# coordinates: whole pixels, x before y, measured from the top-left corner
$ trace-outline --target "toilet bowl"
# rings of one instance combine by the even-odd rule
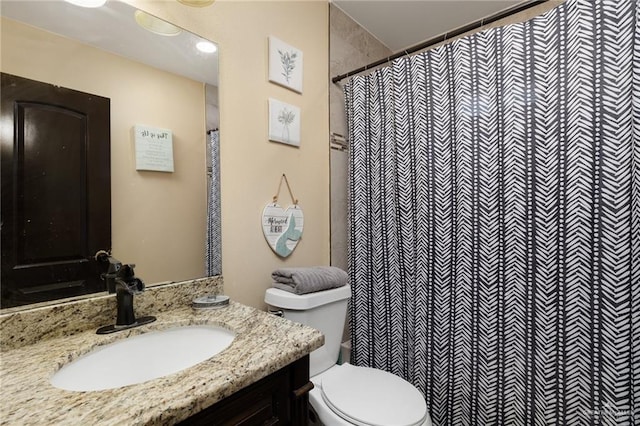
[[[397,376],[377,369],[342,364],[334,366],[311,379],[315,386],[310,393],[310,403],[322,423],[328,426],[358,425],[363,426],[432,426],[423,395],[408,382]]]
[[[432,426],[424,397],[419,390],[405,380],[393,374],[378,369],[356,366],[347,363],[340,365],[336,364],[338,357],[350,291],[349,285],[339,288],[301,295],[298,295],[275,288],[268,289],[265,295],[265,302],[271,307],[282,311],[284,317],[320,330],[325,336],[325,344],[310,354],[310,375],[315,387],[310,391],[309,399],[312,410],[325,426],[355,425],[364,426]]]

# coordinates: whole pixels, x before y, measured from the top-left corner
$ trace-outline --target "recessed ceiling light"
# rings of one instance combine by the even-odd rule
[[[73,4],[77,6],[91,8],[95,8],[103,6],[106,2],[106,0],[64,0],[67,2]]]
[[[217,47],[214,43],[207,41],[200,41],[196,44],[196,48],[202,52],[207,53],[213,53],[217,51]]]
[[[185,5],[193,7],[203,7],[208,6],[214,3],[215,0],[176,0],[179,2]]]
[[[140,10],[135,10],[135,20],[139,25],[147,30],[160,35],[169,36],[174,36],[180,34],[182,30],[178,27],[165,21]]]

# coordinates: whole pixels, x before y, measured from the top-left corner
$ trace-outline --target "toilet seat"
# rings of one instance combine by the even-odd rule
[[[384,426],[392,424],[396,426],[415,426],[424,424],[428,414],[425,400],[421,393],[407,381],[393,374],[377,369],[353,366],[349,364],[334,367],[322,375],[321,381],[322,399],[333,412],[350,423],[361,426]]]

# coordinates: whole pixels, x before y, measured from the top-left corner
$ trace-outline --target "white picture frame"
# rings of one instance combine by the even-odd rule
[[[173,144],[172,139],[172,131],[168,129],[159,128],[141,125],[134,125],[133,130],[135,149],[135,157],[136,171],[145,171],[174,172]]]
[[[269,72],[269,81],[285,87],[302,94],[303,86],[303,52],[300,50],[284,42],[273,36],[269,36],[268,40],[269,62],[268,66]]]
[[[300,146],[300,108],[296,106],[285,103],[275,99],[269,98],[269,140],[275,142],[286,144],[298,147]]]

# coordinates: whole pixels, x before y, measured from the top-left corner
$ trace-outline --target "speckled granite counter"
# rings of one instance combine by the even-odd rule
[[[152,324],[108,335],[95,335],[94,323],[88,330],[79,330],[69,316],[64,321],[67,332],[55,334],[39,331],[39,338],[33,339],[27,331],[26,343],[16,344],[17,339],[7,334],[15,332],[17,319],[6,316],[0,318],[3,345],[0,370],[0,423],[10,425],[116,425],[157,425],[173,424],[190,416],[300,358],[323,344],[323,335],[318,331],[248,307],[232,302],[229,307],[216,310],[195,310],[187,305],[177,306],[171,303],[155,312],[142,310],[138,315],[154,314],[158,319]],[[211,324],[221,326],[233,331],[237,334],[232,344],[221,353],[202,363],[177,373],[143,383],[111,390],[88,392],[74,392],[57,389],[49,384],[49,377],[63,365],[98,346],[144,332],[190,324]],[[43,314],[55,317],[50,308],[43,308]],[[58,307],[67,316],[69,311]],[[75,312],[83,312],[82,308],[76,307]],[[5,344],[12,337],[14,344]],[[18,322],[26,322],[24,315]],[[27,314],[30,322],[34,320]]]

